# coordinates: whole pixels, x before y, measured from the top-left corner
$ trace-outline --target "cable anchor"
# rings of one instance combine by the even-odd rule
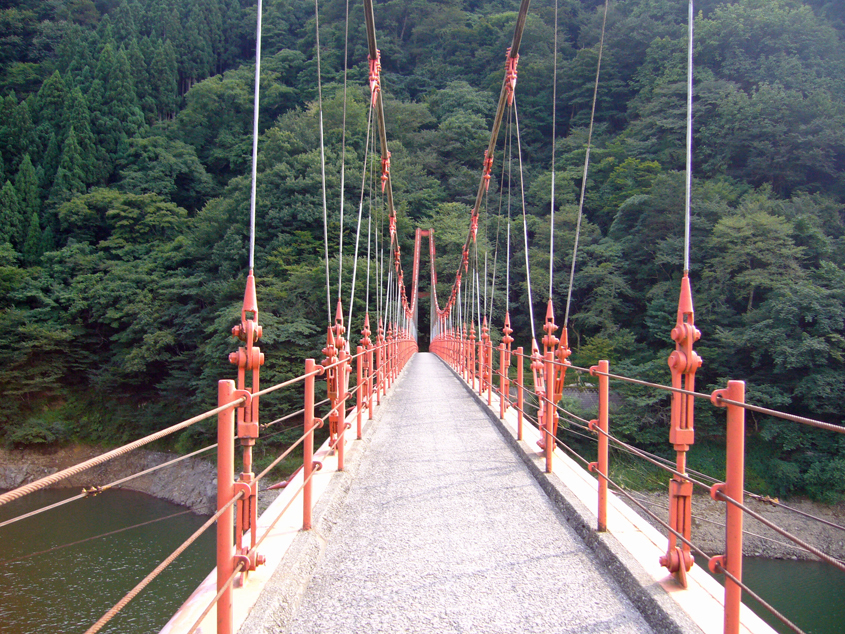
[[[676,325],[670,333],[677,347],[668,360],[674,388],[692,392],[695,388],[695,373],[702,364],[701,358],[693,349],[693,345],[700,337],[700,331],[695,327],[691,287],[688,275],[685,271],[681,284]],[[672,393],[670,439],[677,453],[676,470],[682,474],[686,474],[686,453],[694,442],[694,398],[676,391]],[[686,477],[674,475],[669,483],[669,525],[689,542],[691,535],[691,501],[693,485]],[[672,572],[681,587],[686,587],[686,572],[690,570],[695,560],[688,545],[671,532],[668,537],[667,553],[660,558],[660,564]]]

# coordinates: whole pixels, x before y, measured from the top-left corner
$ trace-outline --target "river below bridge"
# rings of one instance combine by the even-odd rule
[[[82,633],[205,521],[205,517],[189,512],[184,508],[137,492],[115,490],[0,528],[0,585],[0,623],[5,634]],[[845,621],[845,575],[828,565],[815,562],[745,558],[745,578],[748,584],[809,634],[842,634]],[[214,563],[214,530],[210,530],[101,631],[113,634],[155,634],[208,573]],[[44,490],[0,508],[0,521],[77,494],[75,489]]]

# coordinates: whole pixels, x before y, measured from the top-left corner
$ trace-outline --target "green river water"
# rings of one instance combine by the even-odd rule
[[[208,519],[189,512],[184,508],[138,492],[113,490],[92,498],[87,498],[1,528],[0,536],[0,632],[7,634],[68,634],[83,633]],[[213,526],[101,631],[111,634],[156,634],[213,567],[215,554],[215,533]],[[37,492],[0,508],[0,521],[75,495],[77,490],[60,489]],[[105,537],[89,538],[159,519],[154,522]],[[82,540],[90,540],[70,546],[35,554]]]
[[[97,497],[85,499],[0,529],[0,631],[4,634],[72,634],[84,632],[206,520],[202,516],[184,512],[184,508],[132,491],[109,491]],[[845,574],[824,563],[757,559],[748,559],[743,563],[746,583],[809,634],[845,634]],[[213,527],[101,631],[113,634],[155,634],[214,566],[214,534]],[[77,494],[77,490],[47,490],[0,507],[0,521]],[[154,522],[104,537],[90,538],[150,521]],[[758,607],[752,606],[775,626]]]

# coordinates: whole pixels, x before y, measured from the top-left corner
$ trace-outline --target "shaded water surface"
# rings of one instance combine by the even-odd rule
[[[799,561],[756,558],[745,558],[743,564],[743,582],[757,594],[808,634],[845,634],[845,574],[827,563],[813,561]],[[776,630],[784,633],[792,631],[753,599],[744,596],[743,601]],[[723,583],[723,576],[717,575],[717,579]]]
[[[141,493],[116,490],[77,501],[0,529],[0,629],[4,634],[83,633],[208,519],[189,512],[184,508]],[[214,566],[214,526],[185,552],[101,631],[113,634],[144,634],[157,632]],[[75,495],[78,490],[60,489],[37,492],[0,508],[0,521]],[[113,531],[122,531],[108,536],[90,539]]]

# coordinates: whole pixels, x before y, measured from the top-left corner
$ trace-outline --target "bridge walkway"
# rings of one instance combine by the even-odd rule
[[[459,379],[434,354],[417,354],[396,384],[393,396],[384,404],[348,493],[330,528],[331,533],[308,585],[296,600],[257,605],[240,632],[320,632],[324,634],[358,632],[579,632],[650,632],[651,628],[555,507]]]

